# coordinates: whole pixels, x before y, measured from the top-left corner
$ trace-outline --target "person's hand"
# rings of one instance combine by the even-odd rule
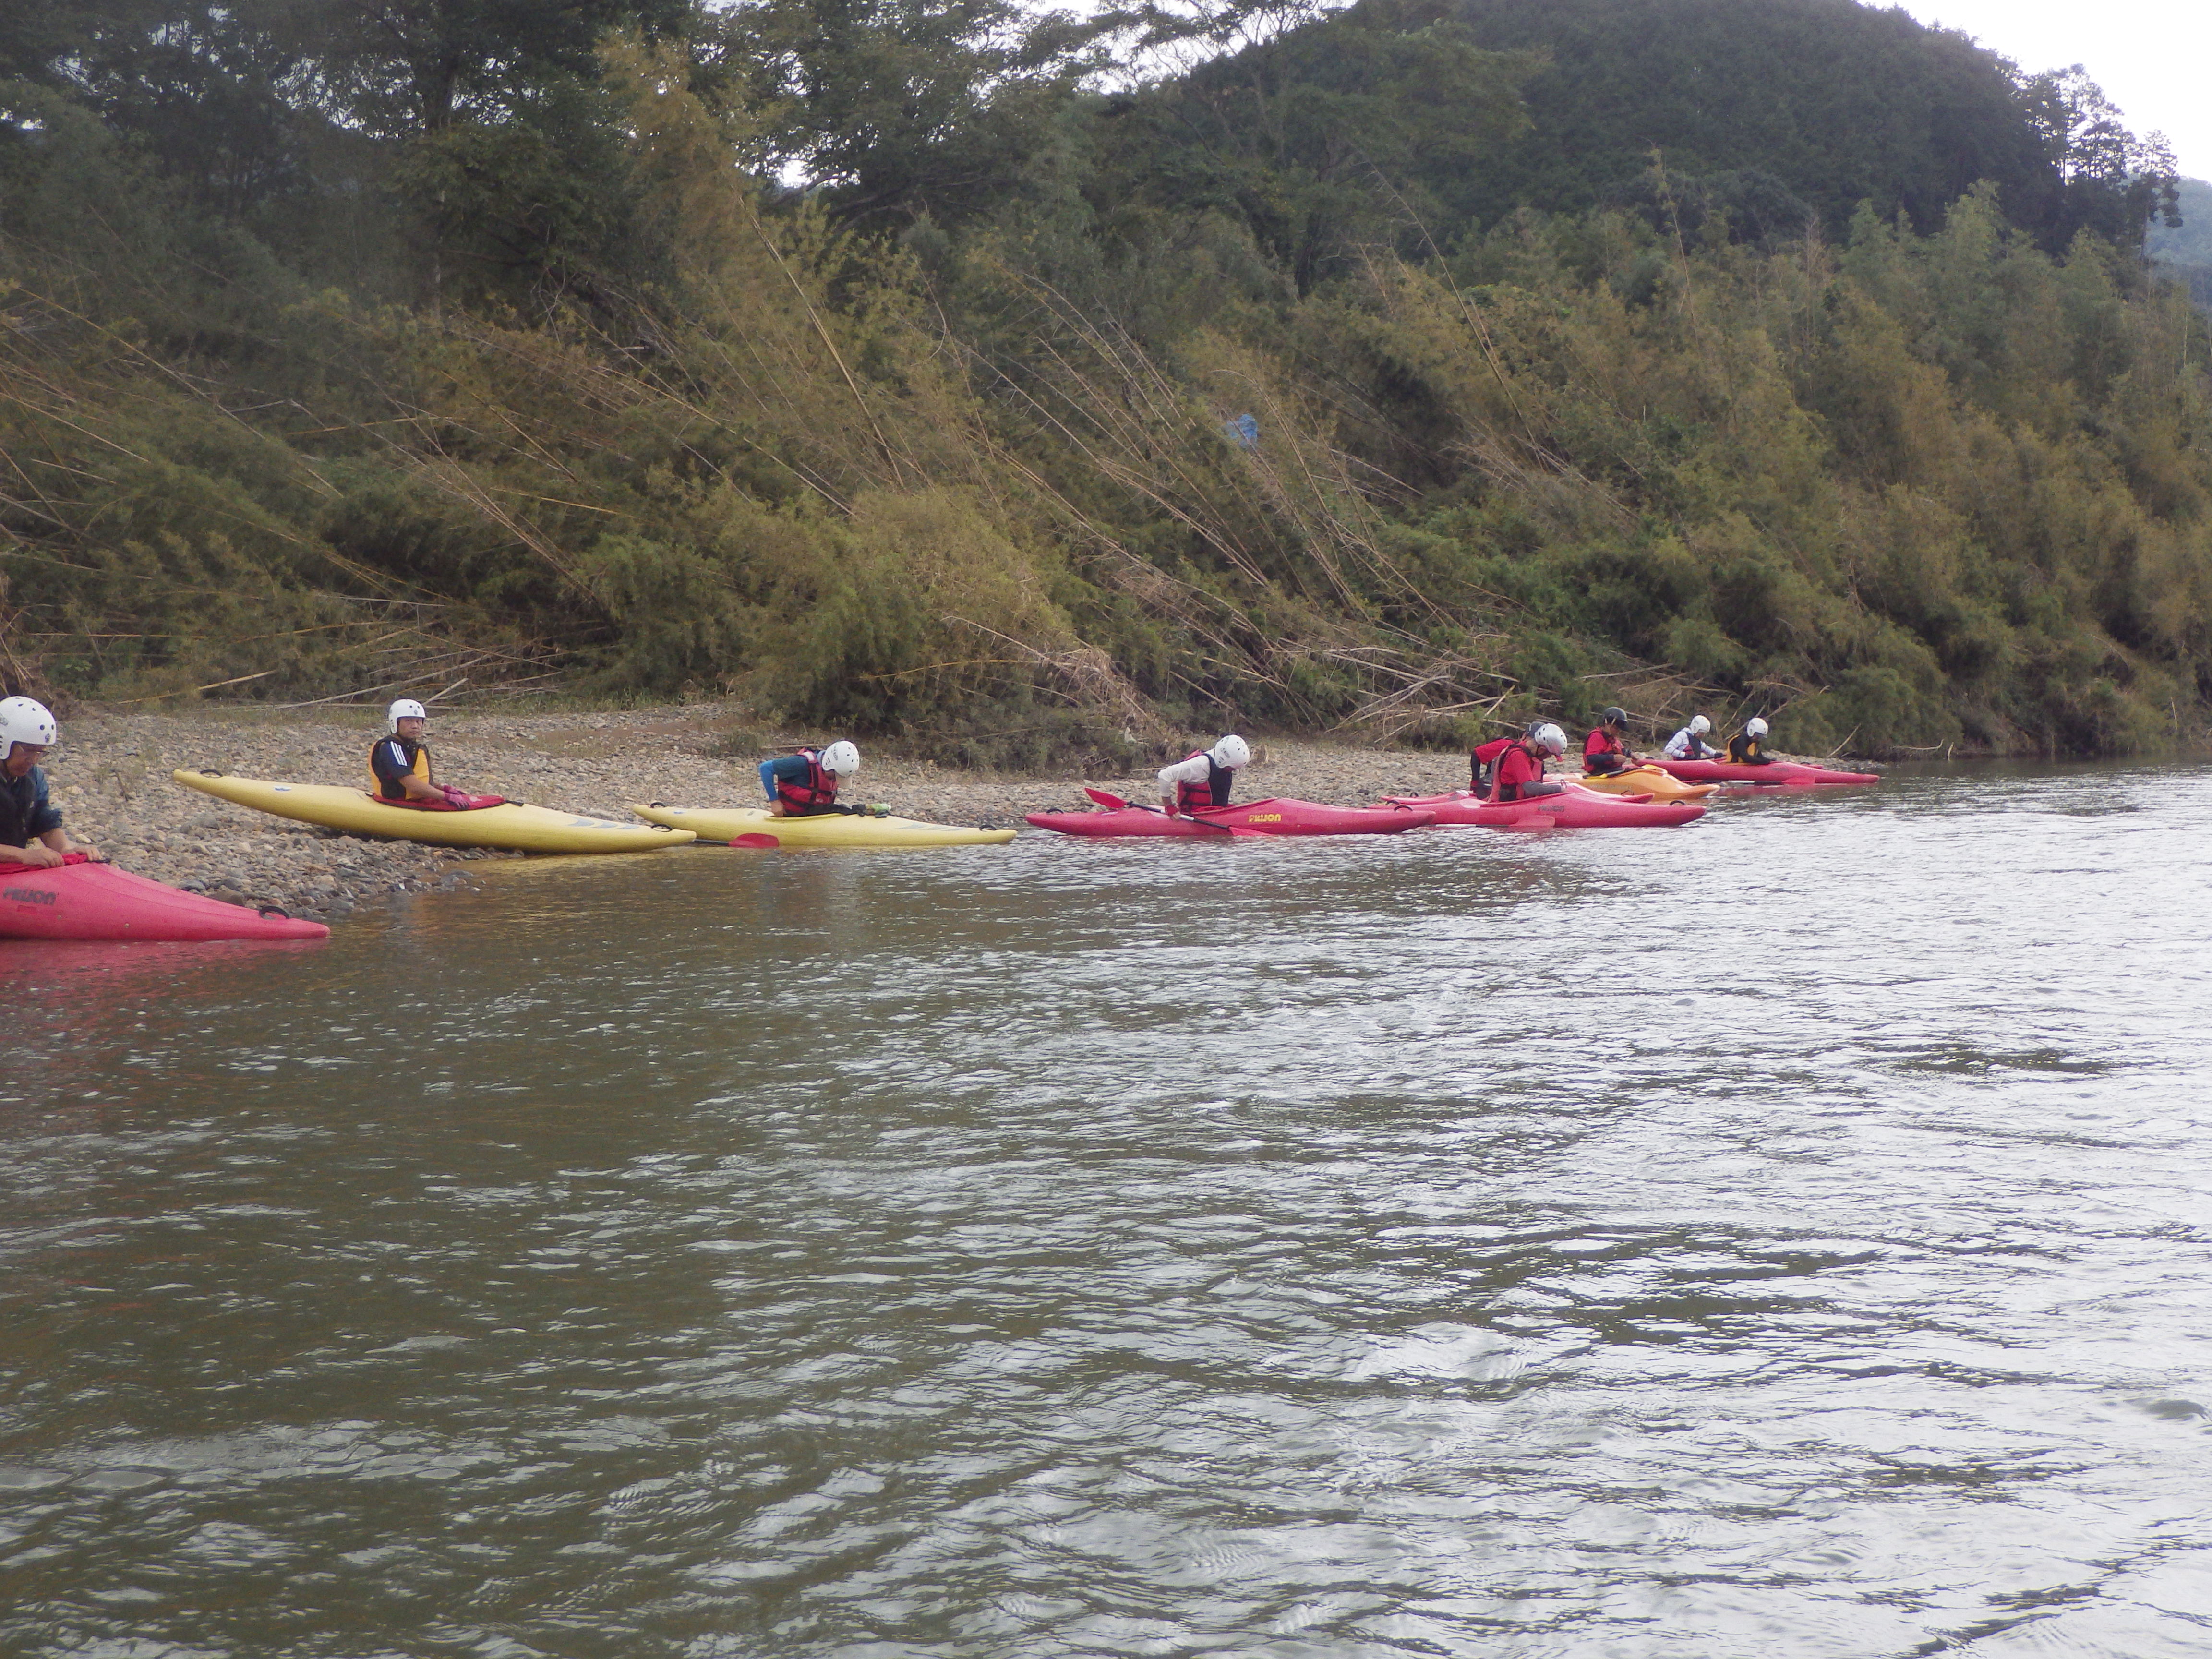
[[[75,843],[71,850],[82,855],[88,862],[105,863],[108,861],[104,854],[94,847],[82,843]]]
[[[35,867],[44,868],[58,866],[64,862],[64,855],[40,842],[34,842],[24,848],[17,861]]]

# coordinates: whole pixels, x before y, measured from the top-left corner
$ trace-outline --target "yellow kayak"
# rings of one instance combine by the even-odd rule
[[[835,814],[778,818],[763,808],[690,809],[654,805],[633,805],[631,811],[649,823],[692,831],[702,841],[730,843],[760,848],[912,848],[1004,843],[1014,838],[1014,830],[990,830],[927,823],[897,817],[876,817]]]
[[[1582,787],[1609,794],[1649,794],[1655,802],[1698,800],[1717,792],[1720,786],[1686,784],[1655,766],[1648,764],[1615,774],[1587,774],[1576,780]]]
[[[596,818],[514,802],[465,811],[430,811],[390,805],[358,789],[342,787],[280,783],[180,769],[172,774],[175,782],[232,803],[286,818],[352,833],[441,845],[563,854],[636,852],[683,845],[696,839],[691,832]]]

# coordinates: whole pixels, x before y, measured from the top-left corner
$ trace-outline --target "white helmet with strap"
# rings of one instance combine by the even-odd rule
[[[1693,735],[1703,736],[1709,733],[1711,729],[1711,722],[1707,717],[1701,714],[1693,715],[1688,728]]]
[[[1532,735],[1534,743],[1555,756],[1563,755],[1567,748],[1567,739],[1562,729],[1555,724],[1546,723],[1538,726]]]
[[[3,757],[18,742],[40,747],[51,746],[58,741],[58,724],[47,707],[31,697],[18,696],[0,701],[0,757]]]
[[[1760,738],[1767,735],[1770,728],[1767,722],[1763,718],[1753,717],[1746,722],[1745,730],[1747,736],[1754,738]]]
[[[427,711],[422,704],[416,700],[403,698],[392,702],[387,709],[387,731],[396,734],[399,720],[408,718],[427,720]]]
[[[1214,764],[1224,769],[1240,769],[1250,762],[1251,753],[1247,741],[1237,734],[1224,734],[1207,753]]]
[[[855,744],[849,740],[841,739],[833,742],[820,752],[819,763],[824,769],[836,774],[842,779],[850,777],[858,772],[860,763],[860,753]]]

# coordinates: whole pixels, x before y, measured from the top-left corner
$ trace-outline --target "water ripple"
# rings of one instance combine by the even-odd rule
[[[1495,1655],[1717,1659],[1939,1653],[2159,1659],[2212,1647],[2203,1492],[2212,1470],[2212,1347],[2200,1315],[2212,1243],[2203,1179],[2205,771],[2079,769],[1928,777],[1851,795],[1737,801],[1667,836],[1419,835],[1376,842],[1088,846],[1041,838],[960,856],[660,859],[498,867],[479,894],[417,901],[305,953],[92,949],[18,977],[25,1017],[0,1112],[0,1571],[9,1651],[622,1656]]]

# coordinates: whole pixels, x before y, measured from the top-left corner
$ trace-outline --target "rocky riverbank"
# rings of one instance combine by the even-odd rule
[[[279,820],[184,789],[169,775],[183,766],[301,783],[367,783],[367,752],[383,726],[375,713],[356,709],[278,714],[203,708],[177,714],[82,711],[70,716],[46,768],[72,836],[95,844],[120,866],[222,899],[329,919],[371,899],[464,879],[475,860],[518,855],[373,841]],[[783,748],[732,744],[738,711],[711,703],[622,712],[459,713],[435,716],[428,737],[441,778],[471,790],[626,822],[632,800],[696,805],[753,805],[758,800],[757,758]],[[1152,775],[1080,780],[955,771],[864,748],[866,760],[854,795],[914,817],[991,826],[1018,826],[1027,811],[1085,809],[1085,782],[1141,801],[1154,798]],[[1365,805],[1387,793],[1437,793],[1467,782],[1465,757],[1273,739],[1255,742],[1255,760],[1240,781],[1239,799],[1279,794],[1340,805]]]

